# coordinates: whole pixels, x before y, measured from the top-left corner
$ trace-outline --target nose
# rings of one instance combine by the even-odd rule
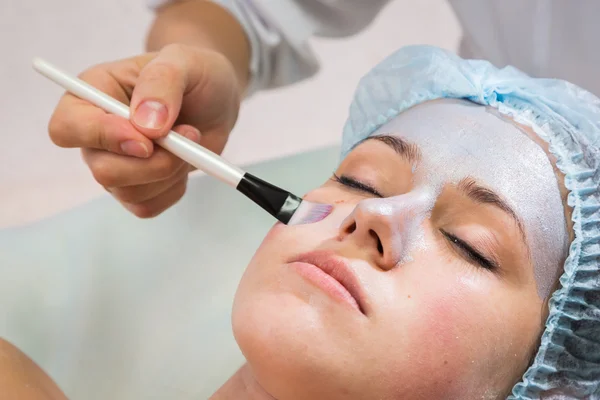
[[[433,206],[432,196],[425,196],[421,194],[409,193],[389,198],[379,199],[367,199],[359,202],[351,213],[341,224],[338,237],[340,241],[352,241],[359,247],[367,252],[370,259],[383,270],[390,270],[407,258],[410,250],[419,239],[422,228],[421,224]]]

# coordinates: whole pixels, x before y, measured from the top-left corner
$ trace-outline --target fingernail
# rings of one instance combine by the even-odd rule
[[[149,129],[161,129],[165,124],[168,118],[168,112],[166,107],[158,101],[145,101],[139,105],[135,112],[134,118],[134,122],[141,127]]]
[[[201,135],[199,130],[189,127],[191,128],[185,128],[187,129],[183,132],[183,136],[197,143],[199,143]]]
[[[128,140],[123,142],[122,142],[120,146],[123,152],[128,155],[141,158],[147,158],[149,155],[149,151],[147,146],[143,143],[138,141],[132,140]]]

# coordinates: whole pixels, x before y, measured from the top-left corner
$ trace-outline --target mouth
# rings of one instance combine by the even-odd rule
[[[360,282],[347,262],[342,258],[329,251],[316,251],[302,254],[292,260],[289,265],[293,268],[304,278],[316,286],[320,288],[335,299],[349,306],[353,309],[366,315],[363,305],[362,294],[362,289]]]

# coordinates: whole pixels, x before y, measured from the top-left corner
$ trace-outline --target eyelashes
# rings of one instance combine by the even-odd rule
[[[378,190],[371,186],[367,184],[361,182],[353,178],[342,175],[343,176],[339,176],[333,172],[333,176],[331,179],[336,182],[344,186],[354,190],[362,192],[363,194],[367,194],[381,198],[385,198]]]
[[[483,268],[487,270],[494,271],[498,270],[499,267],[496,262],[490,259],[483,255],[466,242],[456,236],[449,233],[443,230],[440,231],[444,236],[459,253],[469,262],[474,263]]]
[[[468,262],[490,271],[495,271],[499,269],[498,263],[482,254],[464,240],[450,233],[443,230],[440,231],[453,249],[460,254],[460,256]],[[339,176],[333,172],[332,180],[350,189],[372,196],[383,198],[385,197],[378,190],[371,186],[355,179],[344,175]]]

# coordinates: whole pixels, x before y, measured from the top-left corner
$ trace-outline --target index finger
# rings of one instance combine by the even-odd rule
[[[49,124],[49,134],[54,143],[62,147],[92,148],[106,150],[119,154],[124,154],[147,158],[153,151],[153,142],[136,129],[128,120],[118,116],[110,114],[92,104],[67,92],[61,99],[54,112]],[[109,66],[100,66],[87,71],[81,75],[81,79],[114,98],[128,105],[129,101],[127,87],[127,76],[119,77],[120,81],[108,70]]]

